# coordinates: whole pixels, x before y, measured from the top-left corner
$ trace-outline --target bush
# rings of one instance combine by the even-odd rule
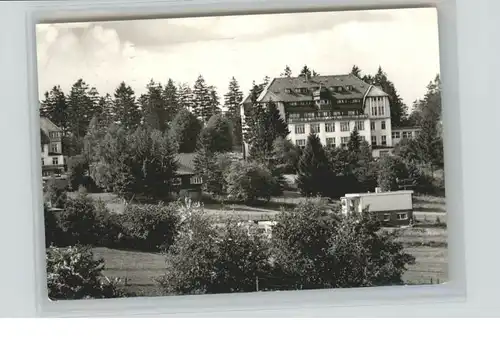
[[[62,231],[60,239],[53,245],[64,246],[79,244],[86,245],[96,245],[111,246],[116,240],[121,229],[118,220],[118,216],[110,213],[103,201],[94,201],[85,192],[80,192],[75,199],[69,199],[64,209],[59,216],[59,225]]]
[[[172,243],[177,232],[179,222],[178,207],[174,205],[165,206],[162,202],[157,205],[135,205],[127,207],[119,219],[123,231],[120,240],[119,244],[128,248],[149,251],[159,251],[167,249]]]
[[[58,248],[51,247],[46,251],[47,273],[47,282],[49,298],[53,300],[64,299],[108,298],[124,296],[118,287],[118,280],[111,280],[102,275],[104,268],[104,260],[95,260],[90,247],[86,247],[74,246],[76,247]]]
[[[89,177],[85,174],[88,172],[89,166],[88,160],[82,155],[75,156],[69,157],[68,162],[68,180],[70,189],[77,190],[80,186],[84,186],[89,187]]]
[[[193,210],[189,209],[183,212],[183,220],[178,237],[165,255],[166,265],[165,275],[160,278],[158,282],[164,292],[169,294],[223,293],[256,291],[256,277],[267,276],[270,268],[268,242],[257,230],[254,226],[244,227],[233,221],[229,221],[217,227],[211,218],[206,216],[201,210]]]
[[[226,177],[228,198],[250,203],[260,200],[264,200],[269,201],[273,193],[276,189],[276,180],[269,169],[263,165],[256,162],[249,162],[244,161],[240,162],[235,162],[232,164]]]
[[[50,207],[59,208],[63,208],[67,201],[67,195],[66,190],[62,184],[55,179],[53,177],[47,181],[45,188],[45,203],[50,204]]]
[[[382,231],[379,221],[370,214],[366,213],[343,216],[331,210],[323,204],[317,204],[309,201],[300,205],[292,212],[284,212],[278,217],[271,241],[276,273],[280,278],[275,282],[285,289],[340,288],[402,284],[402,276],[408,264],[414,263],[414,258],[404,252],[402,244],[397,242],[395,235]]]

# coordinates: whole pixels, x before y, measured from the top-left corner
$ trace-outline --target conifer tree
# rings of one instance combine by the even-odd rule
[[[137,101],[133,89],[124,82],[122,82],[116,89],[114,93],[114,97],[112,109],[113,110],[113,114],[116,120],[127,129],[133,129],[137,128],[140,124],[141,120],[141,115]]]
[[[302,194],[306,196],[313,196],[320,195],[327,196],[329,181],[331,177],[331,173],[328,164],[327,158],[319,137],[315,134],[310,134],[308,137],[306,146],[298,162],[298,173],[297,184]]]

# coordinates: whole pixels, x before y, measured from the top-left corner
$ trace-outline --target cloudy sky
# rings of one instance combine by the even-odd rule
[[[40,96],[54,85],[60,85],[66,91],[80,77],[103,93],[112,93],[121,80],[132,86],[138,95],[143,92],[148,81],[152,78],[163,83],[170,79],[192,85],[199,74],[203,75],[208,84],[216,86],[221,96],[226,92],[229,79],[235,75],[246,95],[254,80],[259,81],[265,76],[277,77],[288,64],[295,76],[305,64],[321,74],[343,74],[349,72],[354,63],[365,73],[374,74],[380,64],[385,70],[408,105],[425,93],[425,86],[439,71],[439,55],[437,17],[435,9],[407,9],[402,10],[389,10],[242,16],[83,23],[37,25],[38,64]]]

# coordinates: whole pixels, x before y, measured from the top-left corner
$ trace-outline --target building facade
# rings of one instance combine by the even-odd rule
[[[44,178],[62,175],[65,171],[67,162],[66,158],[63,154],[62,145],[62,131],[60,128],[47,118],[40,118],[41,148],[42,175]]]
[[[373,193],[347,194],[341,198],[342,213],[345,215],[352,213],[360,213],[365,210],[376,215],[381,222],[386,226],[398,226],[411,224],[413,220],[413,191],[409,190],[399,190],[401,191],[381,192],[377,191]]]
[[[350,135],[355,128],[358,130],[360,137],[371,145],[375,157],[379,157],[384,153],[389,153],[396,143],[402,140],[403,130],[392,128],[389,96],[381,88],[369,84],[351,74],[345,75],[306,77],[288,77],[274,78],[265,88],[256,101],[263,104],[273,101],[286,121],[290,132],[289,139],[299,147],[305,147],[308,135],[312,132],[317,134],[323,145],[334,145],[338,147],[346,146],[349,140]],[[244,101],[241,106],[242,125],[245,126],[245,114],[252,103],[249,95]],[[245,142],[245,154],[248,154],[248,146]],[[403,134],[407,137],[409,131],[405,130]]]

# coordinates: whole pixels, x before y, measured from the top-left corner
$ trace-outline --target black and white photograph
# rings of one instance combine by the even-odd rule
[[[36,30],[41,163],[48,298],[57,300],[186,295],[439,284],[448,281],[447,222],[445,193],[439,46],[437,13],[434,8],[419,8],[136,20],[100,22],[38,24]]]

